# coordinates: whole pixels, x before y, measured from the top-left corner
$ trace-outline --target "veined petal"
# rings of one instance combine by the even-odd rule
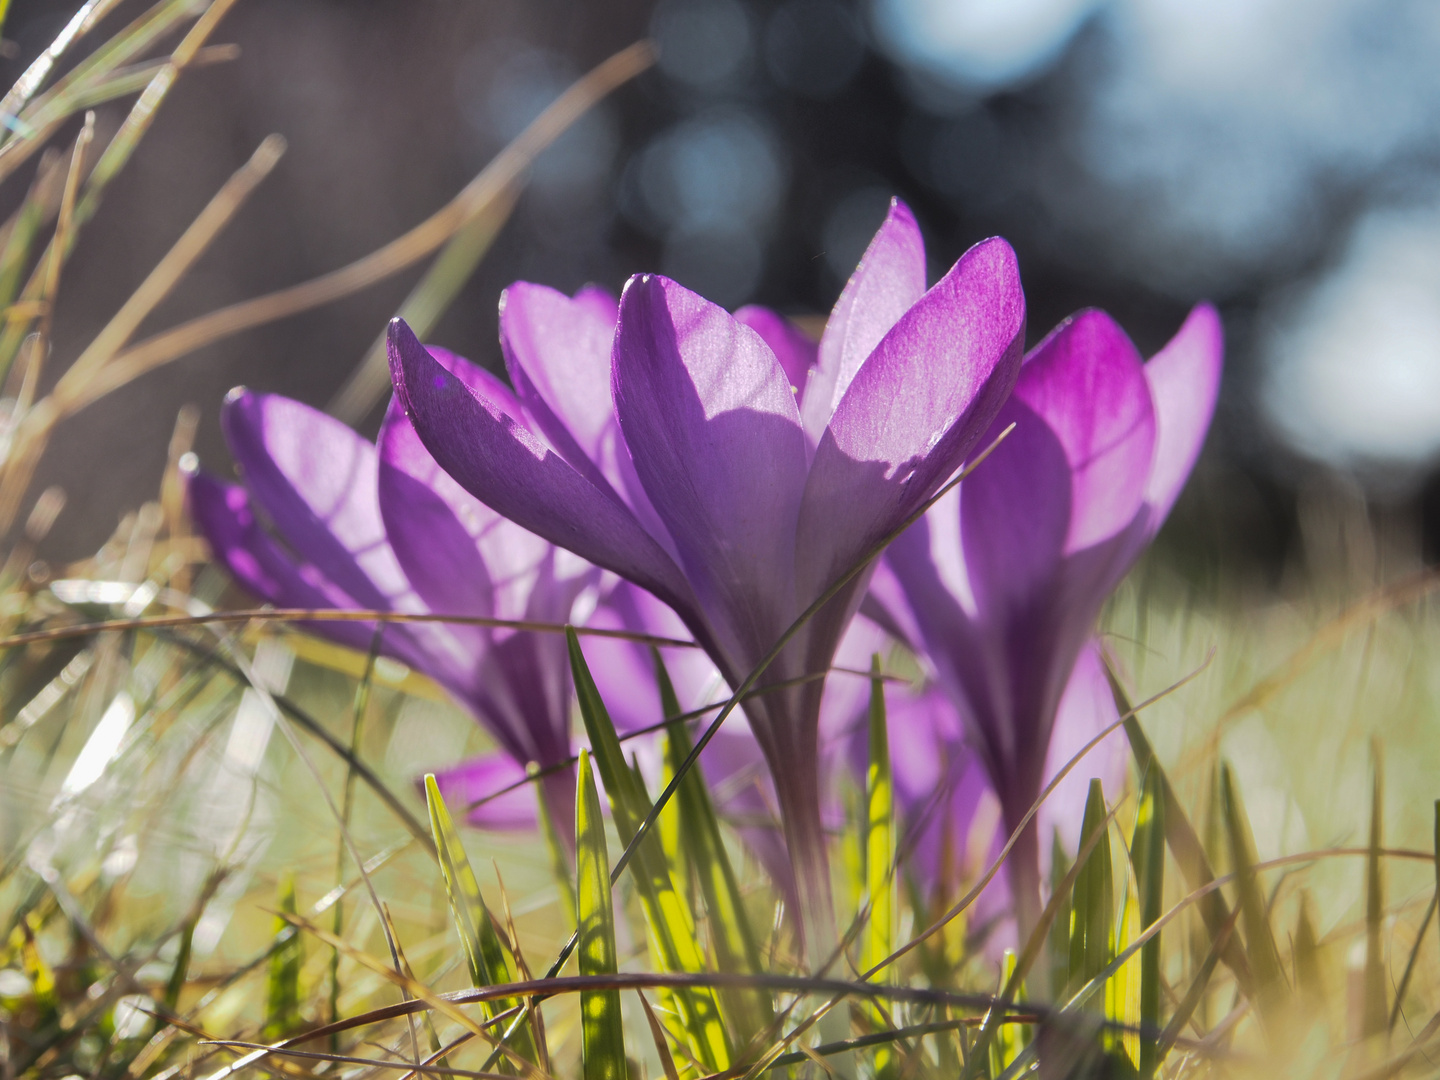
[[[227,395],[221,418],[223,432],[248,489],[292,549],[317,567],[361,607],[414,609],[414,597],[387,541],[379,510],[376,486],[377,462],[374,447],[346,425],[304,404],[277,395],[259,394],[238,387]]]
[[[789,380],[791,388],[798,395],[805,390],[810,371],[817,362],[818,345],[789,320],[770,309],[759,305],[748,305],[735,311],[734,319],[755,331],[772,350]]]
[[[543,563],[547,578],[552,574],[546,557],[554,550],[548,542],[504,518],[464,490],[431,457],[398,404],[392,401],[379,434],[379,499],[388,537],[409,580],[432,610],[515,619],[525,618]]]
[[[186,498],[191,516],[215,556],[246,591],[275,606],[309,609],[327,609],[356,606],[354,601],[310,566],[307,573],[258,525],[246,491],[240,486],[226,483],[201,470],[186,476]],[[359,650],[367,650],[374,634],[374,623],[347,622],[308,623],[309,628],[337,642]]]
[[[720,308],[666,278],[647,276],[631,279],[622,297],[613,361],[614,393],[618,418],[641,481],[674,542],[702,605],[708,612],[724,613],[729,648],[752,660],[771,645],[793,615],[795,522],[805,481],[805,442],[789,381],[764,340]]]
[[[1127,335],[1104,311],[1086,310],[1063,322],[1035,349],[1025,363],[1015,387],[1015,400],[1029,408],[1053,433],[1064,453],[1071,472],[1070,522],[1065,544],[1067,554],[1090,547],[1124,530],[1141,507],[1155,448],[1155,414],[1141,359]],[[1034,510],[1033,501],[1020,494],[1014,512],[1022,516]]]
[[[683,612],[696,614],[689,588],[678,568],[624,506],[600,491],[532,433],[519,417],[494,398],[467,387],[435,361],[400,319],[390,324],[388,343],[392,377],[398,397],[427,451],[463,488],[502,515],[537,534],[643,586]]]
[[[1154,460],[1145,492],[1146,502],[1152,507],[1151,534],[1163,523],[1185,483],[1203,445],[1216,405],[1223,363],[1223,329],[1217,311],[1207,303],[1195,307],[1173,339],[1144,366],[1154,404],[1157,430]]]
[[[608,435],[613,438],[614,416],[610,387],[610,356],[616,321],[616,302],[598,290],[582,291],[574,300],[551,288],[519,281],[503,291],[500,307],[500,335],[507,368],[518,396],[544,436],[571,465],[602,490],[619,485],[619,477],[604,475],[602,467]]]
[[[1024,301],[1013,250],[996,238],[976,245],[898,321],[875,349],[848,388],[817,447],[801,510],[797,556],[801,603],[807,602],[930,496],[970,453],[1010,392],[1019,367],[1024,328]]]
[[[396,402],[392,400],[377,440],[380,457],[378,480],[379,503],[387,534],[400,564],[423,601],[434,611],[489,616],[494,615],[494,596],[489,569],[477,546],[478,538],[501,518],[463,490],[431,458]]]
[[[833,308],[819,347],[817,365],[804,392],[804,427],[812,444],[817,443],[857,372],[887,333],[925,292],[926,271],[923,241],[913,214],[902,201],[893,198],[887,215]]]

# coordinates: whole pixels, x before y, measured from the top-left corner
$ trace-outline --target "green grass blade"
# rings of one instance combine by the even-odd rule
[[[866,893],[871,909],[862,951],[862,969],[867,970],[881,963],[893,951],[896,908],[894,797],[888,746],[887,716],[880,670],[879,654],[872,657],[872,681],[868,720],[869,756],[866,785]]]
[[[489,966],[487,954],[480,941],[480,927],[485,918],[483,899],[475,876],[433,774],[426,774],[424,781],[428,811],[454,923],[460,938],[472,985],[476,987],[491,985],[503,980]]]
[[[472,984],[477,988],[515,981],[516,973],[496,932],[492,917],[484,902],[476,878],[433,774],[426,774],[424,781],[428,811],[453,920],[460,938]],[[535,1061],[535,1050],[528,1028],[520,1028],[511,1037],[516,1052],[529,1061]],[[484,1003],[481,1009],[488,1018],[515,1006],[519,1002],[506,998]]]
[[[1069,983],[1069,940],[1071,924],[1071,897],[1061,885],[1070,870],[1071,865],[1058,830],[1052,836],[1051,879],[1051,895],[1056,898],[1057,906],[1056,915],[1049,930],[1050,973],[1052,997],[1063,998]]]
[[[1071,992],[1088,983],[1106,967],[1112,955],[1114,907],[1113,878],[1105,801],[1100,780],[1092,778],[1083,819],[1081,844],[1083,848],[1099,830],[1108,830],[1096,838],[1093,848],[1080,867],[1074,883],[1071,904],[1071,929],[1069,955],[1069,967]]]
[[[303,960],[303,941],[295,927],[284,918],[276,918],[274,930],[275,939],[267,976],[266,1013],[263,1037],[266,1042],[276,1042],[298,1028],[301,1019],[299,981]],[[296,898],[293,877],[287,874],[280,883],[279,910],[293,915],[297,913]]]
[[[1384,886],[1381,850],[1383,845],[1383,777],[1378,745],[1375,749],[1372,794],[1372,810],[1366,871],[1366,947],[1364,967],[1364,999],[1361,1026],[1362,1038],[1384,1035],[1389,1029],[1383,934],[1384,910]]]
[[[692,914],[664,856],[658,837],[652,832],[636,850],[633,875],[647,923],[655,963],[664,971],[698,973],[708,968]],[[629,846],[642,822],[653,808],[650,799],[627,763],[612,722],[592,678],[573,628],[566,628],[573,681],[594,760],[606,790],[620,843]],[[717,994],[709,989],[677,992],[669,997],[687,1034],[687,1041],[697,1060],[714,1072],[728,1069],[733,1052]]]
[[[579,926],[578,963],[581,976],[615,974],[617,965],[609,860],[600,805],[588,752],[582,748],[578,765],[576,891]],[[619,990],[582,991],[581,1002],[583,1075],[586,1080],[626,1080],[627,1070]]]
[[[537,797],[538,811],[550,858],[553,872],[561,890],[561,898],[566,914],[573,920],[576,916],[576,901],[572,861],[553,816],[547,798]]]
[[[706,911],[717,964],[722,971],[737,973],[757,973],[763,970],[758,942],[746,910],[737,875],[724,846],[719,822],[701,773],[692,769],[681,781],[677,793],[681,842],[693,867]],[[774,1020],[771,1000],[767,993],[736,992],[725,996],[728,1004],[727,1017],[736,1025],[736,1036],[744,1041]],[[668,727],[665,744],[667,767],[673,775],[692,750],[687,727],[681,722]],[[668,719],[683,713],[659,651],[652,649],[663,712]]]
[[[1158,921],[1163,912],[1164,863],[1165,854],[1164,802],[1157,769],[1145,774],[1136,826],[1131,847],[1131,856],[1135,869],[1140,907],[1140,927],[1142,932]],[[1159,1063],[1157,1034],[1160,1030],[1161,966],[1161,934],[1156,934],[1141,950],[1140,975],[1140,1022],[1143,1029],[1140,1038],[1139,1072],[1143,1078],[1153,1077]]]
[[[1255,1005],[1263,1019],[1274,1022],[1285,997],[1285,983],[1268,915],[1266,902],[1254,869],[1257,860],[1251,829],[1228,763],[1220,771],[1221,805],[1246,939],[1246,950],[1255,981]]]
[[[868,970],[880,964],[893,950],[897,900],[893,782],[888,745],[888,726],[879,654],[874,654],[871,665],[871,691],[868,715],[868,762],[865,791],[865,879],[869,916],[862,942],[861,970]],[[874,1051],[873,1066],[877,1077],[887,1077],[895,1074],[900,1063],[892,1047],[882,1046]],[[888,967],[880,977],[887,981],[895,970]],[[882,1027],[889,1027],[882,1016],[876,1015]],[[1009,959],[1013,969],[1013,953]]]
[[[1155,769],[1164,799],[1164,818],[1166,825],[1166,842],[1189,889],[1197,891],[1214,883],[1215,876],[1204,848],[1138,720],[1126,691],[1107,664],[1106,673],[1119,713],[1125,718],[1124,727],[1140,775]],[[1220,939],[1222,928],[1229,922],[1230,909],[1218,888],[1199,902],[1199,912],[1212,941]],[[1240,986],[1248,993],[1253,982],[1248,960],[1234,935],[1229,935],[1220,958],[1231,970]]]

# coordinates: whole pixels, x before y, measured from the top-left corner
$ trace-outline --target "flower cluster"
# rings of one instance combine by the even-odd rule
[[[1069,746],[1111,714],[1092,641],[1100,606],[1159,529],[1195,462],[1215,406],[1223,344],[1214,310],[1198,307],[1170,344],[1148,362],[1103,312],[1080,312],[1024,356],[1025,304],[1014,253],[1002,239],[978,243],[929,289],[922,236],[909,209],[895,201],[815,343],[774,312],[748,307],[732,314],[660,275],[632,277],[619,299],[592,287],[569,297],[539,285],[516,283],[502,296],[500,332],[509,385],[392,323],[387,340],[396,395],[376,446],[297,403],[240,392],[226,403],[225,426],[245,487],[195,474],[189,491],[196,519],[221,558],[245,587],[276,604],[464,614],[689,634],[704,653],[676,659],[692,698],[726,694],[760,671],[744,710],[752,736],[731,732],[701,760],[712,780],[744,774],[743,797],[775,807],[783,833],[750,830],[768,865],[786,863],[812,949],[834,939],[825,847],[828,775],[854,756],[856,698],[824,679],[852,626],[851,650],[887,633],[912,648],[932,676],[924,693],[892,692],[892,758],[916,872],[933,881],[952,872],[977,805],[991,797],[1012,831],[1040,793],[1052,744]],[[459,625],[325,623],[314,628],[360,650],[374,646],[435,678],[496,735],[510,771],[567,760],[571,751],[563,644],[553,635]],[[632,646],[590,642],[585,651],[622,729],[659,718],[647,657]],[[1039,897],[1039,829],[1031,825],[1011,862],[1009,885],[1022,927],[1035,918]],[[907,529],[946,482],[1000,438],[994,453]],[[451,775],[478,792],[506,771],[489,762]],[[545,793],[558,809],[574,787],[564,773]]]

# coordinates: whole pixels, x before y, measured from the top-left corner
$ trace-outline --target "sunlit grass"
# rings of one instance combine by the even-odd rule
[[[849,794],[850,817],[833,853],[843,949],[818,983],[806,972],[780,895],[691,770],[604,904],[606,868],[619,866],[662,786],[679,773],[691,742],[670,738],[662,776],[635,776],[573,649],[580,692],[575,725],[593,750],[609,813],[604,822],[583,787],[578,881],[556,876],[569,860],[546,835],[457,830],[422,774],[491,748],[481,729],[429,682],[395,664],[300,636],[286,618],[206,620],[240,604],[187,525],[178,473],[197,419],[182,412],[155,492],[90,560],[54,568],[33,559],[64,498],[28,488],[54,423],[131,380],[222,336],[338,298],[439,251],[404,310],[418,328],[436,320],[489,246],[534,155],[596,99],[650,62],[644,45],[618,55],[570,91],[448,205],[391,244],[347,267],[131,343],[135,330],[224,230],[277,161],[282,143],[265,141],[47,395],[38,393],[67,253],[188,66],[234,58],[212,39],[229,4],[162,1],[128,27],[110,28],[96,0],[47,64],[4,100],[12,121],[0,145],[0,178],[33,164],[28,193],[0,239],[0,363],[5,399],[0,521],[22,521],[0,571],[0,659],[0,1059],[7,1077],[221,1077],[237,1067],[298,1077],[499,1069],[540,1076],[739,1076],[758,1063],[788,1068],[823,1050],[841,1073],[889,1077],[1021,1074],[1037,1048],[1059,1075],[1122,1075],[1161,1056],[1159,1075],[1425,1075],[1440,1025],[1440,933],[1433,922],[1440,671],[1439,577],[1382,543],[1343,497],[1310,507],[1304,544],[1279,588],[1192,587],[1156,555],[1111,600],[1101,627],[1117,680],[1159,762],[1115,791],[1094,790],[1076,866],[1056,865],[1052,924],[1005,958],[992,953],[970,908],[938,928],[939,900],[922,907],[892,863],[898,844],[887,762],[878,754]],[[541,978],[570,949],[578,914],[586,930],[553,995],[479,1003],[475,983]],[[384,389],[373,355],[360,361],[337,409],[362,414]],[[117,135],[97,147],[83,110],[138,95]],[[898,651],[876,675],[914,677],[920,666]],[[1167,920],[1148,954],[1138,938],[1155,913]],[[816,1048],[836,1016],[851,1045]],[[1194,877],[1201,857],[1222,883],[1203,895]],[[871,746],[886,746],[883,707],[870,712]],[[290,1038],[305,1057],[251,1050]],[[110,34],[75,64],[67,58],[91,34]],[[982,852],[969,869],[967,889],[988,870]],[[565,984],[579,970],[602,982]],[[123,629],[76,629],[112,619]]]

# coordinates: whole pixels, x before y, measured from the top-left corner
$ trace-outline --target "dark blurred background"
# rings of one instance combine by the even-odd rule
[[[1440,4],[1413,0],[662,0],[242,0],[211,41],[238,43],[240,59],[187,73],[65,271],[51,373],[77,355],[229,174],[272,131],[288,138],[288,154],[238,219],[140,334],[335,268],[391,239],[442,205],[573,78],[615,50],[650,34],[662,48],[660,64],[591,113],[541,159],[510,223],[431,340],[497,367],[496,300],[503,285],[523,277],[571,290],[590,280],[617,290],[631,272],[659,269],[730,307],[760,301],[792,315],[826,313],[894,193],[911,202],[926,235],[933,279],[976,239],[1001,233],[1019,250],[1033,342],[1077,307],[1106,307],[1148,354],[1163,344],[1198,298],[1219,304],[1230,342],[1222,406],[1204,461],[1163,542],[1178,566],[1200,579],[1225,566],[1275,581],[1316,498],[1356,503],[1401,544],[1440,556],[1440,275]],[[215,419],[223,392],[239,381],[326,406],[420,273],[419,268],[347,300],[204,349],[83,412],[59,432],[35,487],[58,482],[71,499],[50,544],[57,559],[91,552],[123,513],[154,490],[175,410],[192,401],[204,410],[197,450],[213,466],[226,460]],[[7,85],[63,25],[75,1],[15,0],[0,75]],[[0,192],[7,214],[30,179],[25,169]],[[128,101],[100,110],[102,136],[123,118]],[[144,9],[126,2],[113,20]]]

